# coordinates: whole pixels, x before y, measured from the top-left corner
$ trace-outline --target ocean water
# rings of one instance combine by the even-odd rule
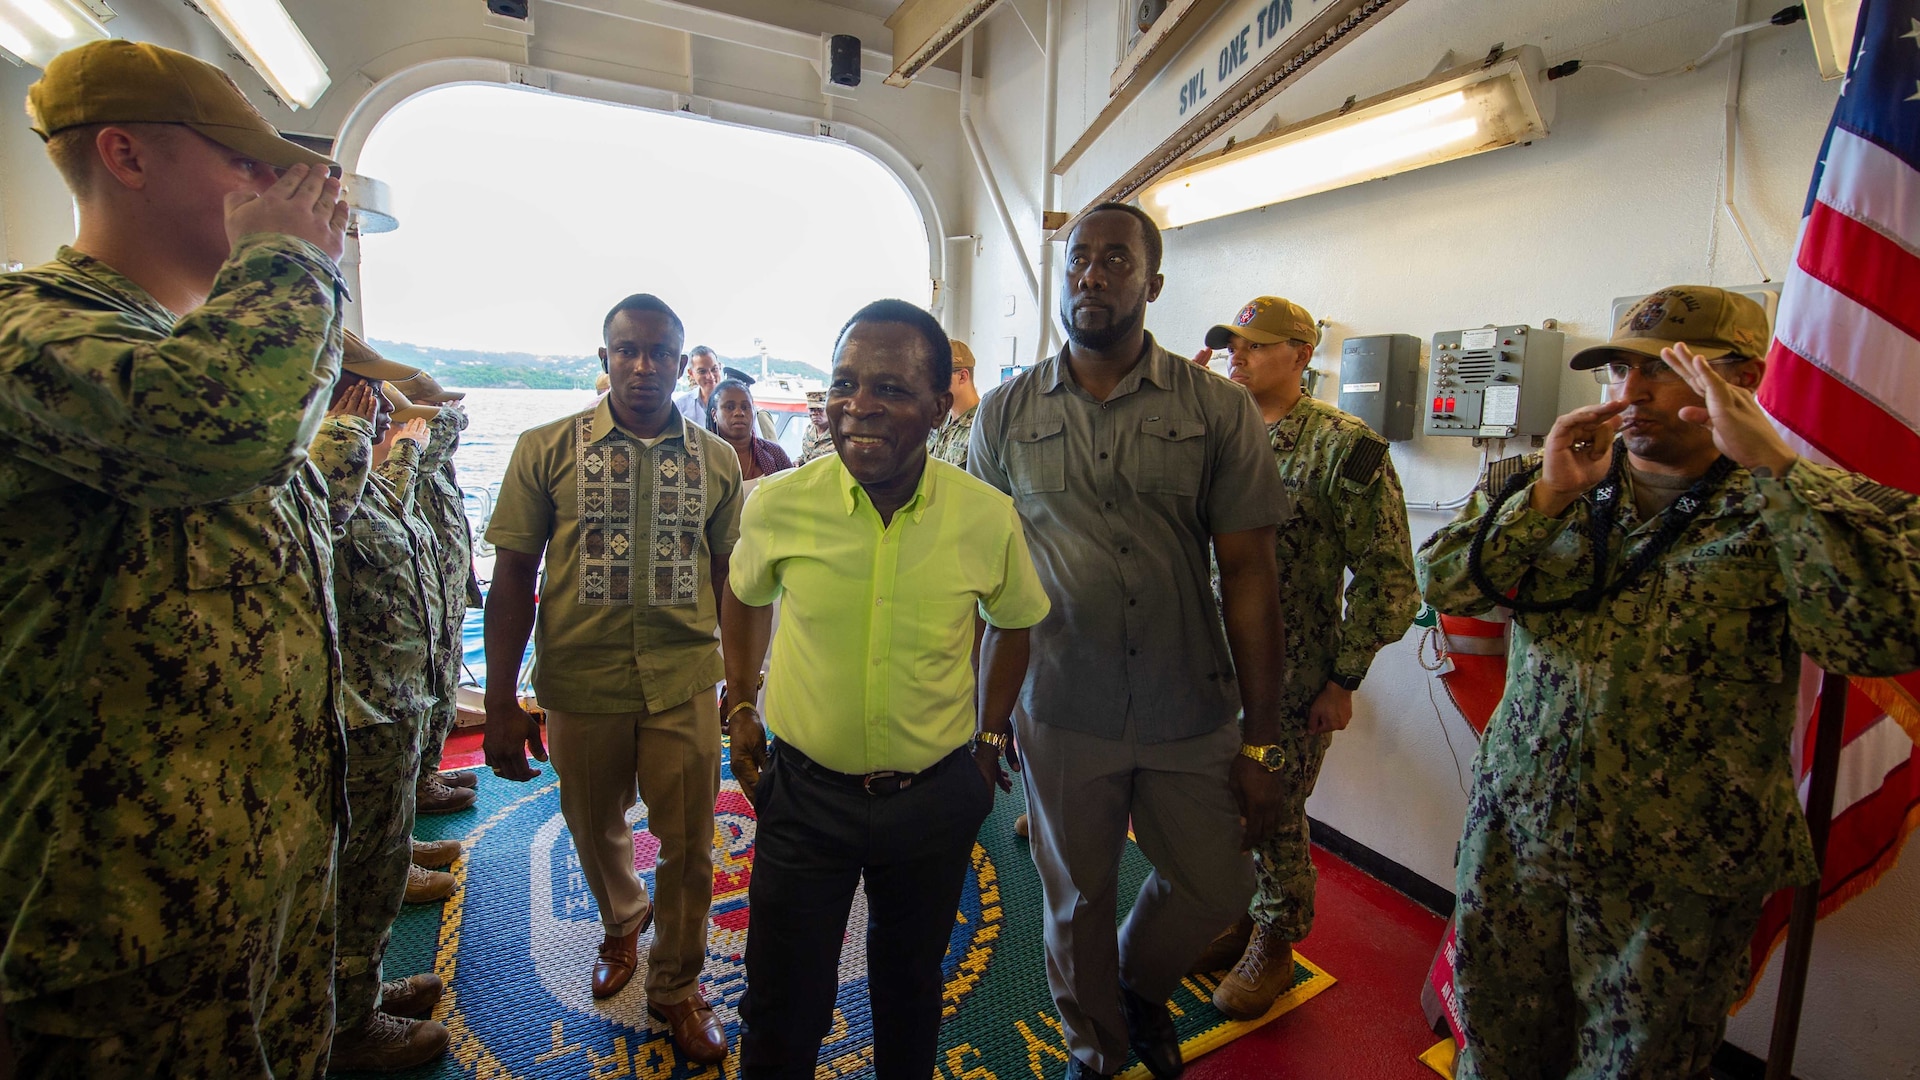
[[[492,575],[492,548],[484,542],[484,529],[519,434],[526,430],[579,411],[592,403],[596,395],[590,390],[475,389],[467,391],[464,404],[470,420],[454,458],[458,478],[466,497],[466,511],[474,533],[476,566],[484,593]],[[478,609],[470,610],[463,628],[463,682],[484,686],[485,668],[482,615]],[[528,669],[523,660],[522,677]]]

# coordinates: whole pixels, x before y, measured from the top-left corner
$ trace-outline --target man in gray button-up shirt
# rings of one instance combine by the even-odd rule
[[[1145,307],[1161,290],[1159,231],[1138,209],[1102,207],[1084,216],[1068,240],[1059,310],[1069,341],[1064,351],[988,394],[980,405],[969,450],[969,471],[1013,495],[1054,610],[1032,633],[1032,660],[1015,723],[1032,823],[1034,857],[1047,895],[1049,981],[1073,1055],[1069,1077],[1113,1074],[1125,1063],[1129,1044],[1162,1080],[1181,1068],[1165,1000],[1219,927],[1236,920],[1253,890],[1249,847],[1274,830],[1279,789],[1267,745],[1277,742],[1281,631],[1273,537],[1290,512],[1256,408],[1243,389],[1164,351],[1143,329]],[[1141,848],[1155,866],[1116,938],[1117,866],[1130,819]],[[1209,546],[1220,560],[1225,611],[1216,610],[1209,575]]]

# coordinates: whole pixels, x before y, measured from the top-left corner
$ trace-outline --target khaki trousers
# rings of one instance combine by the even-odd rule
[[[1238,808],[1228,787],[1228,773],[1241,745],[1238,725],[1230,722],[1205,735],[1167,742],[1140,744],[1130,723],[1120,739],[1107,739],[1036,722],[1017,709],[1015,719],[1031,828],[1031,853],[1042,883],[1047,913],[1045,932],[1048,980],[1071,1054],[1103,1074],[1117,1074],[1126,1064],[1129,1048],[1120,995],[1121,982],[1149,1001],[1165,1001],[1219,929],[1239,918],[1254,890],[1253,859],[1239,848]],[[1116,930],[1120,862],[1130,823],[1139,847],[1153,865],[1124,923]]]
[[[632,833],[624,818],[638,797],[646,805],[648,829],[659,842],[653,899],[654,935],[648,954],[646,986],[650,1000],[657,1005],[674,1005],[696,992],[705,958],[713,873],[714,811],[719,789],[720,735],[716,695],[711,687],[696,692],[690,701],[659,713],[548,713],[549,759],[559,778],[561,806],[590,892],[595,897],[607,935],[633,933],[650,910],[648,893],[635,871]]]

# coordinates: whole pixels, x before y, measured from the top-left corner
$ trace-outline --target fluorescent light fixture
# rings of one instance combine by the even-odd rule
[[[73,0],[0,0],[0,48],[26,63],[42,68],[57,54],[90,41],[104,39],[110,36],[100,19],[86,5]]]
[[[1538,48],[1527,46],[1500,54],[1492,63],[1476,62],[1203,157],[1166,175],[1141,192],[1140,206],[1164,228],[1225,216],[1546,136],[1553,112],[1553,90],[1542,75],[1543,59]]]
[[[331,84],[326,67],[279,0],[195,0],[198,5],[242,55],[261,74],[283,101],[296,108],[312,107]]]
[[[1806,0],[1805,6],[1817,61],[1822,78],[1829,80],[1844,76],[1848,68],[1861,0]]]

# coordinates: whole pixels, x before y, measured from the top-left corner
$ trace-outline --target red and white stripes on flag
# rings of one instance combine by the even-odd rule
[[[1920,0],[1868,0],[1860,14],[1851,69],[1818,166],[1791,274],[1785,283],[1768,368],[1758,399],[1793,445],[1809,458],[1863,474],[1879,483],[1920,494],[1920,168]],[[1869,887],[1893,865],[1920,816],[1920,672],[1895,679],[1851,679],[1834,807],[1818,912],[1823,918]],[[1784,938],[1792,894],[1784,891],[1770,898],[1750,950],[1756,982],[1772,949]],[[1804,803],[1813,742],[1811,723],[1819,673],[1806,663],[1795,755]]]

